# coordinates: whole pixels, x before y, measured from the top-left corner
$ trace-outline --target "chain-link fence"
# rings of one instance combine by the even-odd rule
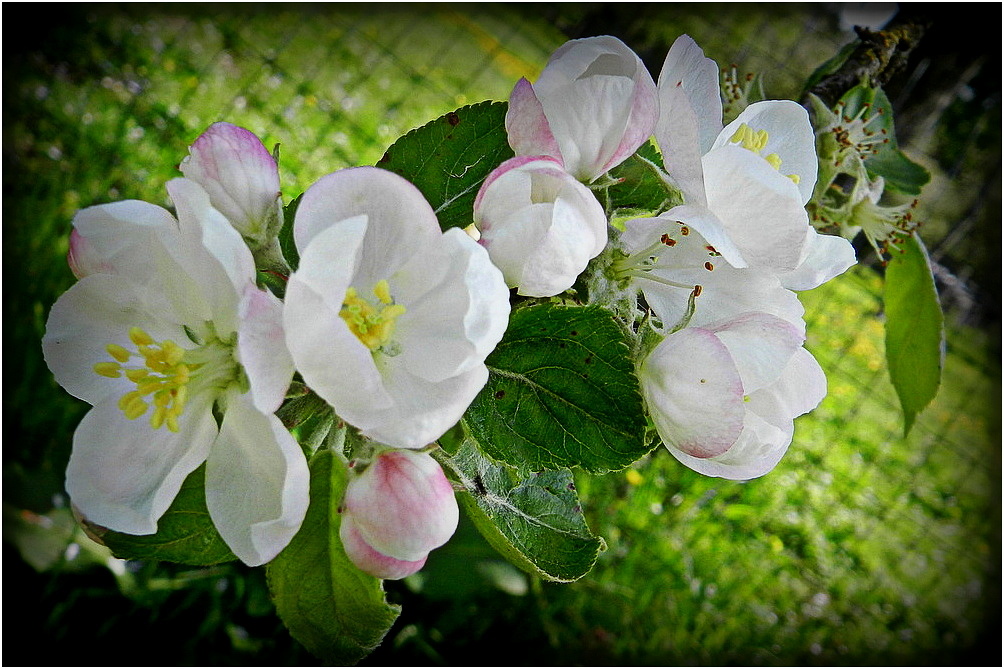
[[[700,480],[655,454],[630,471],[582,487],[592,526],[610,545],[593,574],[570,586],[540,586],[518,575],[492,581],[491,597],[455,595],[449,605],[419,584],[394,586],[406,613],[373,661],[416,663],[963,663],[999,629],[1000,464],[999,363],[1000,60],[955,14],[938,8],[936,22],[889,89],[902,148],[933,174],[917,209],[948,319],[945,373],[940,394],[904,441],[898,404],[883,364],[881,267],[863,246],[858,267],[805,298],[810,347],[828,374],[830,394],[819,410],[799,421],[794,445],[780,468],[754,487]],[[768,97],[799,99],[807,75],[854,38],[855,5],[631,5],[568,5],[75,6],[42,27],[30,45],[19,39],[12,20],[5,31],[4,102],[5,529],[59,523],[63,470],[82,407],[54,385],[38,347],[49,305],[73,280],[65,264],[70,219],[79,207],[128,198],[168,204],[163,185],[200,131],[218,119],[245,126],[279,149],[283,194],[287,202],[324,174],[351,165],[374,164],[396,137],[455,108],[486,99],[505,100],[518,77],[536,78],[551,52],[567,38],[606,33],[619,36],[644,58],[655,76],[674,37],[687,32],[721,65],[761,74]],[[167,663],[311,662],[288,638],[269,609],[260,578],[245,571],[180,572],[163,565],[128,565],[129,579],[96,576],[65,550],[50,560],[52,536],[38,533],[37,544],[5,540],[8,571],[29,584],[28,603],[7,600],[7,631],[23,632],[26,645],[55,638],[58,643],[17,652],[17,663],[34,664],[28,651],[47,662],[92,663],[60,644],[114,646],[130,633],[168,644],[136,620],[195,633],[168,656]],[[717,576],[687,561],[713,554],[722,571]],[[522,660],[507,653],[505,637],[529,643]],[[104,624],[89,619],[89,606],[104,612]],[[639,584],[642,553],[652,569]],[[182,619],[203,610],[202,623]]]

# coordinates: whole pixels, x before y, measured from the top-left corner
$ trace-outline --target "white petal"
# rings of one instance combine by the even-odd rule
[[[706,242],[714,248],[728,263],[737,268],[743,268],[749,266],[743,250],[737,244],[723,221],[709,208],[696,205],[681,205],[671,209],[658,218],[665,220],[682,222],[702,236]]]
[[[795,324],[764,313],[748,312],[725,322],[707,326],[728,349],[742,380],[744,393],[748,395],[777,381],[791,358],[805,340],[804,324]]]
[[[777,382],[751,395],[749,408],[768,422],[782,429],[789,429],[793,419],[816,408],[825,396],[827,391],[827,383],[825,375],[815,358],[805,348],[800,348],[790,359]]]
[[[294,238],[301,255],[314,237],[325,229],[342,221],[362,215],[367,216],[368,226],[356,272],[358,284],[371,286],[381,280],[386,279],[429,243],[434,243],[441,233],[437,219],[431,207],[418,189],[405,179],[391,172],[373,167],[356,167],[341,170],[321,178],[307,189],[297,209],[294,227]]]
[[[749,265],[769,268],[777,273],[797,268],[809,230],[808,216],[800,200],[797,188],[791,180],[776,171],[765,161],[749,150],[736,146],[722,146],[703,156],[703,163],[709,208],[721,222],[729,237],[741,251]]]
[[[57,300],[50,311],[42,344],[45,361],[58,383],[72,395],[94,405],[112,397],[116,400],[124,393],[135,389],[135,385],[123,377],[114,379],[98,375],[94,370],[94,364],[113,360],[105,347],[112,343],[130,350],[135,348],[129,338],[130,327],[141,327],[157,341],[169,339],[184,347],[190,346],[184,331],[165,305],[155,301],[151,306],[148,293],[136,287],[127,277],[107,274],[92,274],[81,279]]]
[[[156,532],[157,522],[173,501],[186,477],[205,460],[217,432],[216,424],[208,405],[192,401],[179,418],[179,433],[171,432],[164,427],[155,430],[150,426],[149,413],[134,420],[127,419],[113,400],[94,407],[82,420],[74,434],[72,451],[66,474],[66,489],[73,503],[89,521],[114,530],[131,534],[144,535]]]
[[[706,203],[701,156],[709,150],[722,127],[722,107],[718,66],[713,60],[705,57],[703,52],[688,35],[680,35],[668,52],[659,76],[660,117],[655,132],[667,172],[680,187],[688,203],[702,205]]]
[[[394,398],[394,405],[382,411],[369,411],[365,417],[368,423],[363,424],[361,416],[358,423],[340,413],[367,436],[386,445],[401,448],[422,448],[435,441],[460,420],[461,416],[488,380],[488,369],[482,364],[462,374],[434,383],[421,378],[401,368],[387,369],[384,376],[387,390]]]
[[[416,259],[391,278],[390,285],[394,299],[408,310],[396,320],[395,339],[400,343],[401,354],[385,361],[387,365],[403,365],[412,373],[431,382],[437,382],[465,372],[482,363],[500,340],[508,324],[509,292],[501,273],[491,261],[486,250],[459,229],[452,229],[443,234],[441,244],[429,247],[426,255]]]
[[[794,270],[780,274],[779,278],[784,286],[791,290],[808,290],[818,286],[841,274],[856,263],[856,255],[852,244],[841,236],[820,234],[810,227],[802,260]]]
[[[356,218],[328,228],[314,237],[301,256],[299,268],[289,279],[285,296],[283,319],[287,345],[295,364],[308,386],[333,406],[340,416],[354,425],[361,427],[356,421],[372,412],[389,406],[392,400],[383,387],[383,381],[373,359],[372,353],[352,332],[339,314],[352,277],[353,265],[366,231],[365,218]]]
[[[255,406],[264,413],[273,413],[281,405],[295,370],[292,357],[287,347],[283,325],[283,303],[270,293],[249,285],[245,290],[241,304],[238,340],[239,359],[247,374]]]
[[[91,267],[103,267],[106,272],[127,276],[138,282],[146,282],[167,272],[157,271],[162,264],[174,265],[173,259],[164,250],[162,235],[167,235],[169,239],[179,235],[178,226],[173,216],[164,208],[145,202],[134,200],[129,200],[83,208],[73,218],[74,231],[86,245]]]
[[[265,414],[256,409],[247,395],[232,393],[228,396],[226,411],[220,431],[208,456],[206,475],[206,502],[211,517],[221,536],[237,557],[250,566],[256,566],[270,561],[286,546],[299,529],[308,506],[309,476],[305,456],[296,441],[273,414]]]
[[[641,367],[639,376],[650,414],[661,438],[668,444],[697,458],[711,457],[726,451],[742,432],[744,414],[742,382],[728,350],[712,332],[698,328],[686,328],[666,337],[647,357]]]
[[[755,131],[765,130],[768,134],[768,140],[760,155],[777,154],[781,161],[779,170],[782,175],[797,175],[799,179],[797,186],[803,206],[811,197],[817,177],[818,162],[815,150],[815,135],[806,109],[792,100],[772,100],[753,103],[740,113],[734,121],[724,128],[715,142],[715,147],[727,144],[739,126],[744,123]]]

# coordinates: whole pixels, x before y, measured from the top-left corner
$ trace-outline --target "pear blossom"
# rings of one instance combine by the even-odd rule
[[[597,36],[568,41],[554,52],[536,82],[532,84],[525,78],[519,79],[510,96],[506,124],[510,145],[518,156],[549,156],[559,161],[579,181],[591,182],[633,154],[651,135],[659,114],[655,83],[640,58],[620,40],[611,36]]]
[[[254,250],[271,243],[281,227],[283,221],[279,174],[276,160],[256,135],[245,128],[226,122],[215,122],[198,137],[189,149],[189,154],[181,162],[179,168],[185,176],[199,184],[209,195],[211,204],[237,229]]]
[[[167,186],[178,216],[147,202],[126,201],[86,208],[75,216],[71,254],[79,280],[52,306],[42,344],[45,359],[60,386],[92,406],[75,431],[65,486],[74,506],[91,523],[136,536],[152,534],[189,474],[205,462],[206,500],[209,514],[224,541],[241,561],[254,566],[271,560],[298,531],[308,504],[308,472],[301,448],[275,415],[294,372],[282,331],[280,301],[256,287],[254,263],[246,244],[197,183],[175,178]]]
[[[349,480],[341,508],[340,537],[348,558],[360,569],[379,578],[400,579],[423,568],[430,551],[445,544],[455,532],[459,521],[459,510],[453,489],[439,465],[428,453],[408,450],[383,450],[360,473]]]
[[[500,268],[508,286],[525,296],[544,297],[556,295],[570,288],[591,259],[602,251],[607,241],[607,220],[603,208],[589,189],[563,170],[559,162],[549,157],[524,156],[505,161],[486,178],[474,202],[474,222],[480,236],[479,241],[487,250],[494,264]]]
[[[699,327],[688,327],[667,336],[644,359],[638,371],[643,393],[656,429],[671,454],[683,464],[702,474],[736,480],[745,480],[765,475],[781,460],[793,437],[794,418],[814,409],[826,394],[826,379],[816,360],[802,346],[805,328],[768,314],[748,312],[728,320]]]
[[[501,272],[492,263],[486,250],[458,227],[442,232],[432,208],[413,185],[393,173],[374,167],[354,167],[326,175],[305,191],[297,209],[293,235],[301,259],[298,269],[289,278],[283,307],[288,347],[305,382],[345,420],[371,439],[397,448],[423,448],[455,424],[488,379],[484,360],[501,338],[508,324],[509,292]]]

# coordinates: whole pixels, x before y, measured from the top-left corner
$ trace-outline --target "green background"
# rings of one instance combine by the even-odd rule
[[[829,394],[817,411],[797,421],[793,447],[771,475],[742,484],[698,476],[660,449],[627,470],[605,476],[575,473],[586,521],[608,544],[592,573],[572,584],[549,584],[527,577],[500,559],[466,523],[415,578],[386,584],[391,599],[405,608],[382,646],[362,664],[566,665],[571,664],[995,664],[1000,625],[1000,130],[1000,48],[977,39],[968,20],[980,8],[929,6],[939,20],[889,87],[901,148],[934,175],[917,208],[947,318],[946,362],[941,390],[904,440],[899,405],[884,366],[881,267],[862,244],[859,265],[826,286],[804,294],[810,348],[828,374]],[[39,343],[50,304],[74,281],[65,261],[71,217],[81,207],[130,198],[168,205],[164,184],[201,130],[218,119],[243,125],[280,150],[282,189],[287,203],[320,176],[342,167],[375,163],[400,134],[467,103],[505,99],[519,76],[534,80],[551,52],[569,37],[615,33],[644,57],[655,77],[672,39],[686,31],[719,63],[762,74],[768,98],[796,98],[811,71],[854,38],[844,4],[299,5],[18,5],[28,18],[9,19],[4,30],[3,87],[4,432],[3,452],[5,664],[278,665],[317,663],[287,635],[268,597],[263,571],[230,564],[209,568],[116,561],[75,531],[61,483],[74,427],[87,408],[57,387],[42,360]]]

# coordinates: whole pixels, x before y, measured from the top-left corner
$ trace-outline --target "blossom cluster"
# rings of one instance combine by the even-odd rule
[[[812,289],[855,264],[854,248],[844,237],[817,234],[805,210],[818,176],[814,132],[806,109],[791,101],[761,101],[749,105],[724,127],[718,65],[686,34],[672,44],[656,83],[636,54],[614,37],[573,39],[555,52],[535,85],[521,79],[513,91],[505,124],[516,156],[487,177],[475,203],[475,220],[483,243],[513,289],[527,296],[553,296],[571,287],[584,271],[591,289],[589,300],[606,304],[628,301],[627,317],[643,337],[643,354],[636,364],[648,410],[663,444],[685,465],[703,474],[741,480],[761,476],[775,467],[792,440],[794,418],[815,408],[827,392],[824,374],[805,346],[803,310],[795,291]],[[629,157],[653,134],[662,156],[661,178],[682,194],[682,204],[612,227],[592,191],[609,171]]]
[[[417,188],[399,175],[376,167],[345,168],[318,179],[298,200],[291,230],[298,261],[291,270],[277,237],[285,222],[277,160],[251,131],[225,122],[214,123],[193,144],[167,188],[175,211],[136,200],[83,208],[73,220],[68,262],[78,280],[51,309],[43,342],[46,362],[64,389],[93,406],[75,432],[65,485],[74,505],[88,522],[128,534],[152,534],[188,476],[204,464],[206,505],[216,529],[235,555],[250,566],[269,562],[287,545],[303,523],[309,501],[307,455],[277,415],[295,377],[330,406],[339,421],[360,434],[368,449],[347,464],[351,474],[340,506],[340,539],[350,560],[379,578],[401,578],[422,568],[430,551],[448,541],[458,525],[454,488],[428,449],[461,418],[489,378],[485,360],[504,336],[510,313],[510,290],[525,298],[554,298],[585,282],[589,301],[612,309],[638,339],[636,369],[649,415],[662,442],[681,463],[704,474],[742,480],[763,475],[775,466],[791,443],[794,418],[815,408],[826,392],[825,376],[805,347],[805,325],[797,291],[813,288],[843,272],[856,261],[846,239],[816,233],[805,210],[818,176],[813,131],[806,111],[793,101],[757,101],[724,126],[717,65],[686,35],[675,41],[656,83],[638,56],[616,38],[603,36],[570,41],[555,52],[535,84],[521,78],[512,91],[504,126],[514,155],[485,178],[474,202],[472,228],[442,230],[431,205]],[[641,218],[614,221],[594,193],[614,182],[608,174],[654,136],[662,158],[655,170],[683,203]],[[281,276],[281,297],[263,286],[261,273]]]

